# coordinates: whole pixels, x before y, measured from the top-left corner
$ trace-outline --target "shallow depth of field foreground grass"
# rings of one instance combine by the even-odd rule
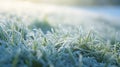
[[[104,29],[100,33],[98,30],[92,29],[92,28],[88,30],[84,29],[84,27],[79,25],[74,26],[70,25],[61,25],[55,26],[55,27],[48,24],[47,22],[43,23],[36,22],[34,25],[34,23],[28,26],[24,24],[25,23],[21,21],[21,19],[16,16],[14,17],[16,18],[9,18],[11,19],[6,18],[5,20],[0,20],[0,67],[120,67],[120,44],[119,37],[120,37],[119,33],[115,33],[114,29],[111,29],[111,31],[107,31]],[[110,34],[114,33],[113,34],[113,35]],[[105,34],[107,35],[102,35]]]

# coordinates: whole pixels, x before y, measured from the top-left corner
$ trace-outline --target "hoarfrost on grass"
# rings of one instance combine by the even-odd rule
[[[113,29],[111,29],[111,31],[107,31],[105,32],[103,28],[103,32],[93,29],[95,28],[89,29],[84,29],[84,26],[79,26],[76,25],[75,27],[71,25],[61,25],[53,27],[45,33],[44,33],[42,29],[40,28],[29,29],[29,27],[23,24],[25,22],[17,19],[15,19],[19,17],[15,16],[12,16],[15,18],[4,19],[7,21],[3,22],[1,20],[0,25],[0,66],[3,67],[42,67],[49,67],[47,66],[54,67],[80,67],[78,66],[85,67],[102,67],[106,66],[111,67],[115,67],[120,66],[120,53],[119,49],[120,43],[119,38],[119,34],[114,34],[114,32],[111,32],[112,31],[116,31]],[[112,36],[105,33],[109,33],[110,32],[113,34],[113,37],[110,37]],[[109,27],[107,28],[105,28],[105,30],[111,28]]]

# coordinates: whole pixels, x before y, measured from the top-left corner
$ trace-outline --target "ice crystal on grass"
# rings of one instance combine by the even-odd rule
[[[120,65],[120,53],[119,49],[120,44],[118,36],[120,35],[116,34],[118,35],[115,34],[115,38],[111,39],[111,35],[108,35],[110,39],[105,40],[106,36],[102,34],[98,31],[93,29],[87,30],[82,27],[84,26],[77,26],[75,27],[71,25],[59,25],[58,27],[56,26],[44,32],[44,26],[43,28],[39,27],[41,28],[32,27],[32,29],[29,29],[28,26],[24,25],[22,21],[15,19],[16,15],[14,18],[6,19],[6,22],[0,22],[0,67],[119,67]],[[107,31],[105,32],[101,32],[105,34]],[[112,39],[112,43],[111,41]]]

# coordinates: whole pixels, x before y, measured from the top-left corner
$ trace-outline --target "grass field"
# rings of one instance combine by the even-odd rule
[[[39,14],[40,9],[38,12],[34,12],[28,13],[27,10],[21,13],[6,11],[0,12],[0,67],[120,67],[120,20],[114,17],[99,15],[92,13],[87,12],[80,10],[81,12],[71,9],[66,9],[62,7],[63,10],[65,9],[66,11],[59,11],[60,9],[57,11],[51,10],[50,13],[48,12],[41,11],[41,14]],[[44,10],[48,11],[48,9],[41,9]],[[56,7],[52,7],[50,8],[54,8]]]

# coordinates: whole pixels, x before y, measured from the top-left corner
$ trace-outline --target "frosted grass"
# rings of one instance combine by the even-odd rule
[[[16,16],[6,18],[0,22],[0,67],[119,67],[120,65],[120,43],[119,38],[120,36],[118,31],[118,33],[114,33],[117,31],[110,27],[105,28],[101,31],[100,31],[95,28],[91,28],[87,29],[83,27],[85,26],[75,25],[77,26],[71,25],[59,25],[54,27],[50,27],[45,34],[41,27],[39,28],[34,27],[32,28],[28,28],[30,27],[24,24],[24,23],[28,21],[23,21],[20,17]],[[31,24],[30,26],[34,25],[35,24]]]

